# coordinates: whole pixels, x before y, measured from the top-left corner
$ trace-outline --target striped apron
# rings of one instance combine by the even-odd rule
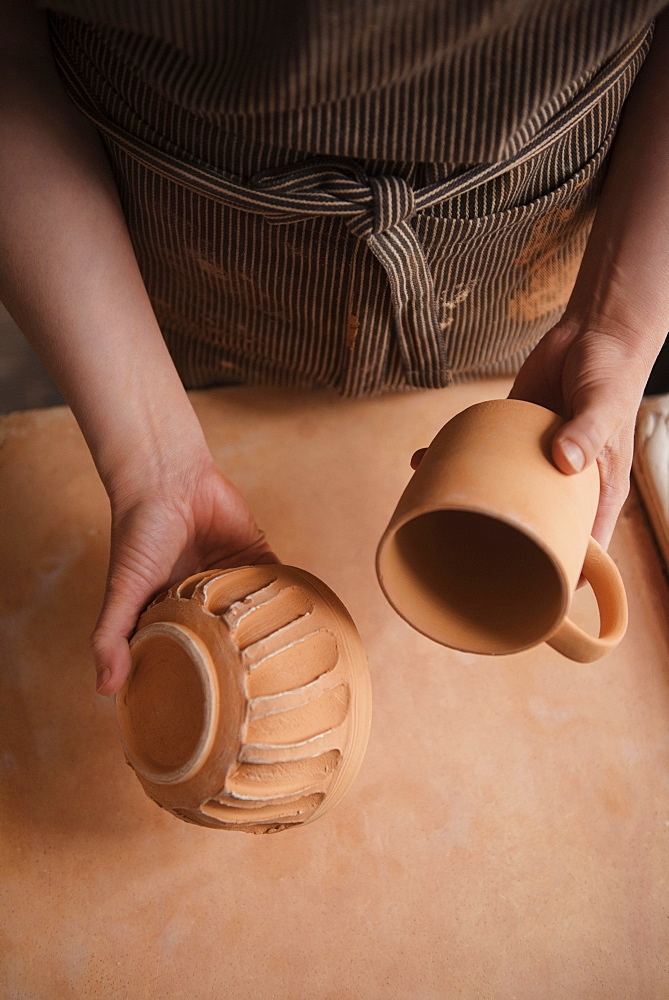
[[[86,23],[66,15],[51,14],[49,26],[58,67],[71,98],[99,129],[112,165],[139,265],[165,339],[186,387],[239,383],[283,387],[329,387],[348,397],[447,386],[450,382],[514,373],[537,341],[559,319],[575,280],[621,108],[650,44],[646,26],[601,66],[570,101],[505,158],[486,163],[454,164],[353,158],[274,146],[237,134],[217,134],[215,163],[189,151],[187,134],[177,143],[160,128],[164,110],[118,98],[126,66]],[[206,130],[206,116],[193,127]]]

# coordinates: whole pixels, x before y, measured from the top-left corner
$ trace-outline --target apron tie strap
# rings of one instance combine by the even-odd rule
[[[304,217],[304,213],[313,211],[320,195],[323,207],[331,211],[336,207],[353,235],[364,241],[383,267],[387,277],[393,306],[395,332],[407,383],[417,387],[440,388],[450,383],[450,373],[446,360],[443,334],[437,313],[433,280],[422,247],[410,222],[416,211],[414,189],[402,178],[396,175],[369,177],[356,162],[316,158],[294,166],[258,172],[251,180],[252,189],[291,199],[293,211],[284,213],[272,220],[283,223]]]

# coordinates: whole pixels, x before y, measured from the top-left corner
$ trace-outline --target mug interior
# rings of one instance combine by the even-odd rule
[[[417,629],[437,641],[454,648],[475,653],[506,654],[530,647],[552,634],[566,612],[566,588],[560,571],[546,551],[535,541],[516,527],[487,514],[455,509],[425,512],[402,525],[383,547],[379,562],[384,588],[395,607]]]

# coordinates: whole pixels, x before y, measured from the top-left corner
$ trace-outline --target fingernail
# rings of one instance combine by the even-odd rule
[[[98,693],[103,686],[104,686],[110,677],[110,672],[108,668],[104,667],[97,671],[96,680],[96,689]]]
[[[582,471],[585,465],[585,456],[583,451],[579,445],[568,439],[561,441],[561,447],[564,455],[571,467],[577,472]]]

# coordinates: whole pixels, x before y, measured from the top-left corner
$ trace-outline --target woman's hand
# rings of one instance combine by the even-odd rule
[[[607,547],[628,492],[633,450],[635,420],[653,359],[643,347],[643,340],[629,330],[580,328],[564,322],[551,329],[529,355],[516,378],[509,397],[527,400],[549,408],[567,419],[553,439],[552,452],[555,463],[566,474],[576,473],[597,461],[600,474],[600,499],[592,533],[602,546]]]
[[[625,103],[593,225],[575,285],[562,320],[544,336],[525,361],[515,381],[511,396],[539,403],[560,413],[567,421],[553,440],[553,459],[567,475],[598,461],[601,481],[600,500],[592,535],[606,548],[628,491],[636,415],[648,377],[669,329],[669,243],[667,237],[669,218],[669,9],[657,18],[652,46]]]
[[[189,575],[212,568],[227,568],[239,565],[278,562],[239,491],[218,471],[208,451],[186,466],[177,462],[169,473],[161,469],[160,474],[143,476],[141,485],[127,483],[109,490],[112,507],[112,532],[109,570],[103,607],[92,640],[97,672],[98,692],[107,695],[115,694],[122,685],[130,669],[129,639],[144,608],[156,594]]]
[[[532,351],[517,375],[509,396],[541,405],[561,415],[566,421],[554,437],[552,444],[553,461],[564,474],[575,474],[597,461],[600,474],[600,498],[592,534],[603,547],[607,547],[629,489],[636,416],[653,360],[653,352],[644,348],[642,339],[629,330],[581,328],[563,321],[550,330]],[[411,465],[416,468],[422,456],[422,450],[412,456]]]

